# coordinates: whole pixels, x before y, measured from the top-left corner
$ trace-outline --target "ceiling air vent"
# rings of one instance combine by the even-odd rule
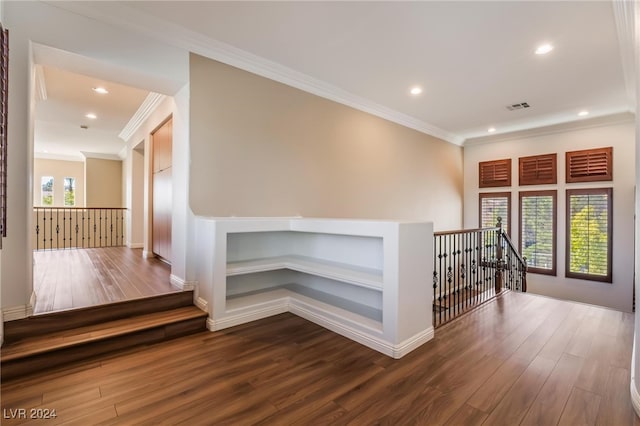
[[[531,106],[526,102],[523,102],[521,103],[512,104],[505,107],[510,111],[518,110],[528,108]]]

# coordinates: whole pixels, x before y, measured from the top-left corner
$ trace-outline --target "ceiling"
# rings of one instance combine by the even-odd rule
[[[159,39],[169,44],[207,56],[377,114],[457,143],[473,138],[488,136],[488,128],[494,128],[496,134],[580,120],[578,112],[587,110],[591,118],[634,110],[629,84],[625,84],[624,51],[621,47],[613,3],[608,1],[578,2],[557,1],[511,2],[229,2],[142,1],[138,2],[52,2],[58,6]],[[115,108],[122,126],[127,123],[123,113],[135,112],[133,100],[128,108]],[[533,53],[541,43],[550,43],[555,48],[545,56]],[[529,103],[529,108],[510,111],[505,106],[523,102]],[[408,90],[417,85],[424,89],[419,96],[411,96]]]
[[[74,73],[57,68],[39,65],[36,72],[38,76],[38,93],[42,94],[36,105],[34,140],[34,150],[36,157],[75,160],[83,160],[82,151],[88,155],[117,158],[118,153],[124,148],[125,142],[117,136],[124,128],[146,98],[149,92],[100,79]],[[109,94],[99,94],[93,91],[94,87],[105,87]],[[91,112],[98,117],[92,120],[84,116]],[[88,129],[82,129],[83,124]]]

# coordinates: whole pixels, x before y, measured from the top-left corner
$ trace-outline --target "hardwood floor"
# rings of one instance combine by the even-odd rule
[[[124,247],[105,248],[41,251],[34,251],[34,289],[37,295],[34,313],[38,314],[145,297],[177,291],[170,283],[170,266],[155,258],[143,259],[141,249],[131,249]]]
[[[392,359],[288,313],[214,333],[206,332],[112,356],[101,358],[2,384],[2,407],[6,416],[24,407],[29,418],[31,408],[55,409],[58,416],[45,424],[109,425],[156,424],[244,424],[305,425],[313,424],[466,425],[640,425],[631,406],[629,392],[633,315],[602,308],[518,293],[508,293],[436,331],[436,338],[399,360]],[[4,419],[3,424],[44,424],[41,419]]]

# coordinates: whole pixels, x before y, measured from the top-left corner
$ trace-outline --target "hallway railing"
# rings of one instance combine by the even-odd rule
[[[497,226],[493,228],[439,232],[434,233],[433,314],[434,328],[442,325],[475,307],[493,298],[504,289],[526,292],[526,260],[518,252],[501,225],[501,221],[499,217]]]
[[[88,248],[121,246],[125,245],[124,232],[124,222],[125,208],[82,208],[60,207],[33,207],[34,228],[33,233],[33,247],[37,250],[57,250],[77,248]]]

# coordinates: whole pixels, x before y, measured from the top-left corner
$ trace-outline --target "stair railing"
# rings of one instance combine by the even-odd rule
[[[108,208],[34,207],[33,212],[35,228],[33,230],[33,247],[37,250],[59,250],[81,248],[114,247],[125,245],[124,224],[126,208]]]
[[[496,227],[478,229],[438,232],[434,233],[433,312],[433,325],[437,327],[492,299],[505,289],[526,292],[526,259],[520,255],[502,227],[501,218],[498,218]]]

